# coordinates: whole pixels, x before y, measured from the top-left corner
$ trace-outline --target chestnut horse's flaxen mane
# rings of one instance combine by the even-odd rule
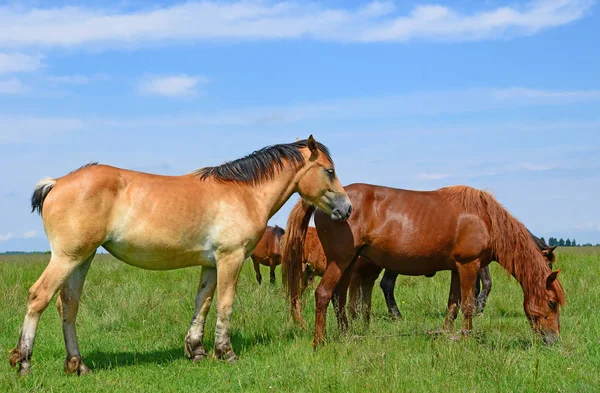
[[[295,165],[302,165],[305,161],[300,149],[304,148],[308,146],[308,140],[303,140],[292,143],[269,146],[254,152],[246,156],[223,164],[218,166],[201,168],[191,173],[203,180],[211,178],[221,182],[232,182],[236,183],[258,185],[273,178],[277,169],[282,169],[284,165],[284,160],[290,161]],[[333,163],[331,156],[327,147],[320,143],[316,142],[318,149],[326,156],[329,161]]]
[[[465,186],[453,186],[437,190],[443,195],[445,201],[460,206],[466,211],[477,215],[485,220],[489,224],[493,258],[521,283],[525,293],[540,297],[545,297],[545,284],[540,286],[540,280],[545,278],[550,272],[547,264],[525,226],[515,218],[488,192]],[[559,282],[556,279],[553,283],[560,304],[564,305],[566,301],[564,291]]]

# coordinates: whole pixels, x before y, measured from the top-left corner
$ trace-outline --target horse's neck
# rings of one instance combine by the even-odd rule
[[[256,204],[256,211],[260,212],[266,222],[282,207],[296,190],[297,185],[296,180],[297,169],[286,163],[283,169],[279,170],[273,178],[264,182],[257,186],[253,186]]]

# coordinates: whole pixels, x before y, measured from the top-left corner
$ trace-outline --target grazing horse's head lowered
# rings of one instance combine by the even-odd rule
[[[526,296],[524,300],[524,309],[527,316],[534,331],[540,334],[546,344],[553,344],[558,340],[560,331],[559,310],[559,305],[565,304],[564,295],[564,291],[556,279],[561,269],[550,272],[545,279],[545,296],[540,297]]]

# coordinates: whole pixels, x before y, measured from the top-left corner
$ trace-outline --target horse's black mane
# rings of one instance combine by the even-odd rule
[[[308,140],[303,140],[292,143],[275,145],[266,147],[252,153],[242,158],[225,163],[219,166],[202,168],[193,172],[194,176],[199,176],[201,180],[212,178],[218,181],[225,182],[232,182],[257,185],[265,181],[273,178],[277,170],[283,168],[285,160],[291,161],[293,165],[300,165],[304,163],[304,158],[300,150],[308,146]],[[316,142],[318,149],[332,162],[333,162],[327,147],[320,143]]]

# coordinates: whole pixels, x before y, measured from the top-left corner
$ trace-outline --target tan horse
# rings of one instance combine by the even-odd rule
[[[271,284],[275,283],[275,272],[276,266],[280,265],[281,261],[281,240],[284,233],[284,230],[276,225],[276,227],[268,226],[259,242],[258,242],[252,255],[253,264],[256,275],[257,283],[262,284],[262,276],[260,272],[260,265],[270,266],[270,282]]]
[[[81,359],[75,329],[75,320],[83,283],[96,249],[102,246],[121,261],[144,269],[167,270],[201,265],[202,269],[193,318],[185,340],[185,353],[195,362],[208,356],[202,344],[205,321],[216,288],[218,301],[214,351],[216,357],[231,361],[237,358],[230,344],[230,321],[237,279],[244,260],[251,255],[266,227],[268,221],[296,191],[308,202],[320,208],[335,220],[347,220],[351,211],[351,204],[335,173],[333,163],[326,147],[316,142],[311,135],[307,140],[267,147],[240,159],[215,167],[204,168],[182,176],[161,176],[131,171],[103,165],[89,165],[59,179],[45,179],[39,183],[32,196],[32,208],[41,212],[52,253],[48,266],[29,292],[26,314],[17,347],[11,351],[10,361],[23,374],[28,373],[39,318],[56,292],[61,289],[57,303],[61,316],[67,355],[64,371],[79,374],[90,372]]]

